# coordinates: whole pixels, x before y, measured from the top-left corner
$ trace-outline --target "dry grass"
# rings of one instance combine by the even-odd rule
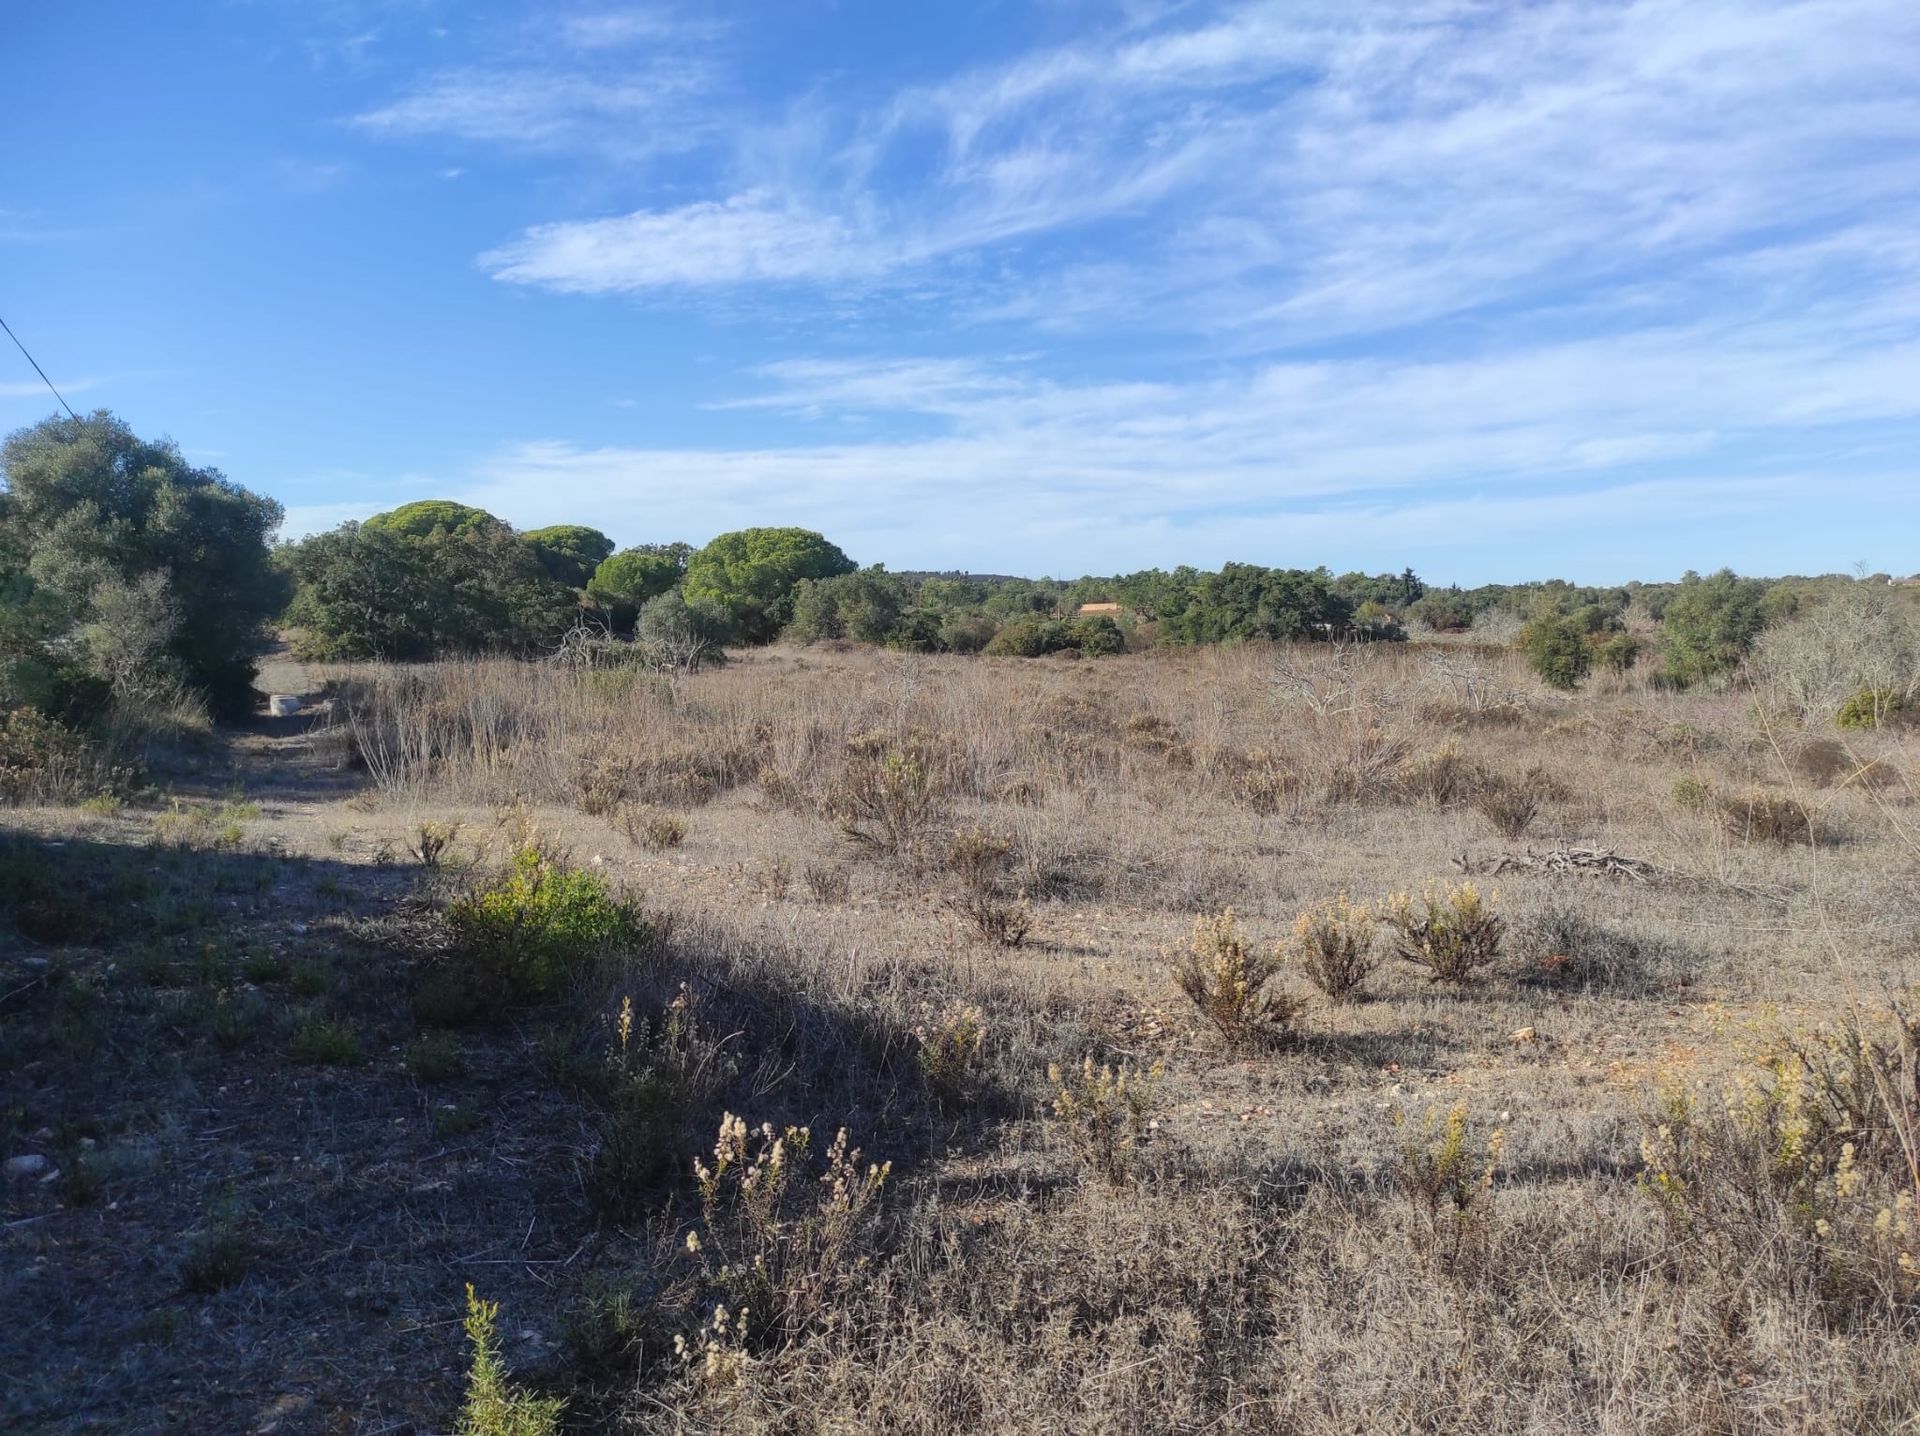
[[[460,1281],[502,1304],[499,1359],[583,1429],[742,1432],[1895,1432],[1920,1404],[1920,1295],[1910,1274],[1916,1061],[1887,1000],[1920,977],[1914,733],[1896,728],[1845,737],[1753,719],[1746,694],[1663,693],[1611,674],[1572,698],[1545,694],[1503,655],[1432,645],[1345,652],[1213,650],[1077,663],[770,651],[671,685],[492,663],[339,672],[333,691],[377,800],[265,803],[247,838],[310,853],[382,940],[377,962],[302,936],[251,1039],[230,976],[211,981],[203,1026],[236,1037],[182,1049],[192,1091],[156,1081],[177,1013],[109,1021],[77,1060],[46,1041],[152,1000],[151,963],[30,874],[0,881],[6,917],[104,996],[28,992],[0,1012],[17,1125],[7,1155],[93,1123],[107,1154],[175,1102],[187,1131],[163,1170],[107,1178],[106,1199],[143,1214],[185,1181],[203,1200],[172,1232],[222,1232],[213,1194],[230,1192],[249,1259],[187,1313],[167,1360],[202,1373],[218,1363],[201,1311],[268,1313],[297,1289],[301,1322],[376,1378],[364,1390],[342,1370],[306,1429],[445,1428],[458,1408]],[[657,941],[581,973],[541,1007],[462,1031],[453,1062],[424,1060],[406,998],[415,974],[456,962],[438,906],[507,855],[488,810],[510,802],[645,912]],[[1,1369],[28,1424],[136,1428],[153,1367],[94,1359],[133,1319],[74,1308],[33,1333],[39,1372],[84,1368],[85,1382]],[[153,1303],[138,1250],[82,1237],[103,1209],[14,1185],[7,1211],[49,1266],[15,1265],[21,1308],[58,1286],[64,1243]],[[1445,879],[1512,836],[1643,858],[1657,879],[1518,870],[1469,912]],[[297,1099],[306,1147],[271,1187],[221,1132],[244,1102],[248,1136]],[[280,1072],[300,1014],[335,1003],[368,1061]],[[381,866],[427,823],[458,825],[476,876]],[[250,1389],[280,1392],[313,1365],[278,1364],[266,1315],[250,1328]],[[1288,1043],[1259,1042],[1288,980],[1279,952],[1334,1000],[1285,1012]],[[306,963],[338,972],[330,995],[282,1012],[279,992]],[[1187,943],[1203,917],[1198,1010],[1162,955]],[[204,1395],[204,1429],[246,1428],[264,1402]],[[48,834],[87,823],[137,840],[150,817],[43,814]],[[342,1213],[293,1233],[259,1229],[323,1193]],[[205,919],[265,934],[276,907]],[[1486,795],[1518,792],[1530,811],[1504,820]],[[439,1235],[417,1259],[404,1233],[423,1224]],[[1,992],[35,979],[11,957]],[[242,864],[220,849],[168,861]],[[336,1173],[383,1173],[364,1194]]]

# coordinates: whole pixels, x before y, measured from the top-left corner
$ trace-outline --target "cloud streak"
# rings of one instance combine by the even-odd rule
[[[1920,430],[1920,96],[1920,7],[1898,0],[1249,0],[1135,8],[1115,27],[893,86],[839,87],[800,73],[784,94],[742,103],[720,48],[677,35],[653,12],[567,21],[540,65],[449,72],[359,121],[367,129],[601,154],[646,124],[700,136],[700,164],[622,170],[627,204],[608,214],[557,214],[483,250],[477,263],[502,284],[767,320],[761,334],[830,333],[849,314],[865,353],[773,346],[749,377],[700,403],[714,416],[749,414],[777,436],[752,447],[713,444],[604,446],[562,440],[504,445],[461,478],[471,498],[534,522],[591,510],[659,537],[659,519],[692,534],[781,515],[827,527],[889,559],[1051,568],[1263,556],[1317,562],[1306,542],[1345,543],[1355,530],[1439,546],[1561,522],[1602,526],[1625,503],[1664,521],[1803,513],[1836,484],[1884,497],[1920,480],[1910,457]]]

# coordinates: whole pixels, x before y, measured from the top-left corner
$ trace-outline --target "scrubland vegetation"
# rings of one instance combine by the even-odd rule
[[[195,692],[171,637],[121,682],[87,634],[118,583],[147,584],[129,546],[88,585],[11,540],[12,582],[43,626],[11,629],[0,845],[0,1154],[6,1158],[0,1425],[23,1431],[435,1431],[1899,1432],[1920,1408],[1920,894],[1920,678],[1911,590],[1853,579],[1500,593],[1360,599],[1289,630],[1291,603],[1345,580],[1233,568],[1166,587],[1004,585],[933,624],[1021,630],[1082,624],[1078,602],[1125,603],[1103,639],[978,655],[856,628],[894,583],[789,530],[629,558],[629,588],[592,590],[618,552],[589,530],[516,535],[469,511],[415,506],[325,541],[464,583],[442,545],[471,545],[468,598],[414,594],[440,625],[404,665],[307,629],[261,682],[313,700],[303,715],[127,742],[151,671]],[[505,593],[488,568],[561,602],[535,662],[448,637]],[[294,618],[349,603],[283,552]],[[97,682],[92,707],[62,707],[21,685],[42,671]],[[827,593],[842,631],[798,642]],[[559,642],[597,604],[606,627]]]

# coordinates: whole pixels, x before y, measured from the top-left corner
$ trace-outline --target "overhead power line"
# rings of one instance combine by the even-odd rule
[[[54,396],[66,410],[71,418],[78,422],[78,416],[53,384],[44,371],[22,342],[6,324],[4,319],[0,319],[0,327],[16,345]]]

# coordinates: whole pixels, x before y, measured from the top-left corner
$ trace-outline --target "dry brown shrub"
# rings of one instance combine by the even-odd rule
[[[978,825],[955,832],[943,852],[943,866],[954,887],[947,899],[948,907],[967,919],[982,937],[1006,947],[1020,947],[1031,929],[1032,911],[1023,894],[1007,895],[1006,888],[1014,850],[1013,840],[990,834]]]
[[[1411,747],[1406,737],[1374,725],[1354,724],[1324,728],[1314,748],[1321,775],[1320,789],[1325,800],[1334,803],[1365,803],[1386,800],[1393,795]]]
[[[1765,842],[1785,846],[1813,844],[1818,836],[1817,826],[1809,809],[1799,799],[1783,793],[1755,790],[1744,795],[1723,800],[1722,819],[1728,834],[1744,842]]]
[[[1289,1036],[1308,1002],[1293,994],[1266,991],[1269,982],[1286,968],[1283,950],[1258,954],[1239,933],[1231,908],[1218,914],[1199,917],[1185,946],[1164,953],[1179,987],[1232,1047],[1247,1047],[1273,1042]]]
[[[1382,916],[1392,929],[1394,950],[1406,961],[1426,969],[1432,981],[1463,984],[1498,960],[1504,924],[1497,913],[1498,893],[1482,894],[1473,882],[1428,884],[1417,901],[1406,893],[1389,898]]]
[[[1541,806],[1541,794],[1532,784],[1495,779],[1481,788],[1472,799],[1475,810],[1489,822],[1500,835],[1513,840],[1524,836],[1537,816]]]
[[[1296,768],[1282,756],[1262,746],[1249,750],[1227,747],[1214,750],[1209,759],[1209,770],[1222,779],[1233,800],[1259,814],[1270,815],[1288,810],[1298,802],[1302,789],[1302,781]]]
[[[810,893],[816,901],[827,904],[843,904],[850,900],[851,892],[851,874],[845,866],[809,861],[803,868],[803,878]]]
[[[1135,713],[1127,720],[1122,741],[1126,747],[1157,756],[1174,769],[1193,768],[1195,761],[1193,746],[1177,726],[1169,721],[1149,713]]]
[[[679,847],[685,840],[688,830],[686,821],[678,815],[624,805],[618,812],[617,820],[621,830],[632,844],[653,851],[664,851]]]
[[[1367,908],[1351,903],[1344,892],[1327,903],[1299,914],[1294,926],[1294,942],[1303,973],[1333,1003],[1347,1002],[1360,995],[1366,980],[1376,968],[1373,919]]]
[[[1463,753],[1451,742],[1439,749],[1407,763],[1397,777],[1399,789],[1407,800],[1437,808],[1449,808],[1471,801],[1489,785],[1493,777],[1482,762]]]
[[[1855,765],[1844,745],[1831,738],[1814,738],[1801,743],[1792,754],[1791,768],[1797,776],[1814,786],[1824,788],[1832,785],[1854,770]]]
[[[848,743],[838,781],[825,804],[846,835],[888,857],[917,865],[923,860],[930,838],[945,816],[955,789],[959,754],[951,737],[917,729],[894,734],[876,732],[856,737]]]

